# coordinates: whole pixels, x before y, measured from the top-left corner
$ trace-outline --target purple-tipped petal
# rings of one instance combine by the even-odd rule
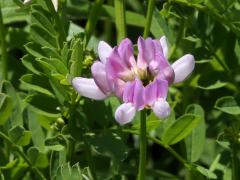
[[[114,82],[113,87],[115,94],[117,97],[122,98],[123,96],[124,89],[126,82],[120,79],[116,79]]]
[[[167,99],[165,98],[167,98],[168,88],[168,82],[165,80],[157,80],[157,98]]]
[[[144,96],[145,104],[150,105],[150,106],[156,101],[157,97],[158,81],[156,80],[146,86],[145,89],[145,93],[144,91],[145,97]]]
[[[115,118],[117,122],[121,125],[124,125],[132,121],[136,113],[136,109],[133,105],[132,103],[125,103],[121,105],[120,105],[117,109],[115,113]]]
[[[142,37],[139,37],[138,40],[138,53],[137,64],[138,68],[145,69],[151,61],[152,60],[154,59],[154,44],[152,39],[151,38],[147,38],[145,41]]]
[[[106,72],[105,64],[101,63],[100,61],[96,61],[91,67],[92,74],[95,81],[95,82],[100,89],[105,93],[103,94],[109,94],[111,93],[111,89],[109,85],[109,82],[107,81]]]
[[[172,67],[174,71],[175,75],[174,83],[182,82],[183,80],[187,78],[187,77],[193,70],[195,65],[195,61],[193,56],[189,54],[187,54],[185,55],[176,61],[172,64]]]
[[[105,64],[107,61],[107,60],[111,53],[113,49],[105,42],[104,41],[100,41],[98,47],[98,54],[101,61],[101,62]]]
[[[166,36],[162,36],[160,39],[160,43],[163,51],[164,56],[167,60],[168,56],[168,49],[167,40]]]
[[[129,102],[133,102],[133,98],[134,90],[135,82],[133,81],[131,82],[127,82],[124,88],[123,99],[123,100],[125,103]]]
[[[133,81],[126,84],[124,88],[123,95],[123,100],[125,103],[130,102],[134,105],[137,110],[139,110],[143,109],[145,104],[144,101],[144,88],[142,82],[139,80],[137,79]]]
[[[127,38],[125,38],[125,39],[121,41],[118,47],[118,52],[122,60],[122,64],[123,62],[127,68],[130,69],[135,66],[136,66],[136,62],[133,53],[134,55],[133,51],[134,53],[133,49],[133,45],[131,41]]]
[[[95,85],[94,79],[91,79],[79,77],[75,77],[74,79],[73,77],[72,84],[73,86],[81,96],[84,96],[93,99],[98,100],[102,100],[106,98],[107,96],[100,90],[96,84]]]
[[[173,83],[175,76],[175,74],[173,69],[169,64],[169,66],[163,69],[158,75],[158,79],[165,80],[167,80],[169,85]]]
[[[171,111],[170,107],[167,101],[162,98],[158,99],[153,105],[152,108],[155,115],[160,118],[165,118],[169,116],[170,115],[170,111]]]

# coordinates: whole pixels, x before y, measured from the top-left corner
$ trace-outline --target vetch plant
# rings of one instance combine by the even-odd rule
[[[119,46],[112,48],[106,43],[102,41],[99,43],[98,48],[99,60],[95,61],[91,68],[93,79],[78,77],[73,78],[72,83],[73,87],[77,90],[80,95],[97,100],[101,100],[106,98],[111,95],[116,96],[124,102],[123,104],[118,107],[115,113],[115,119],[121,126],[132,121],[137,111],[141,111],[140,145],[140,155],[138,175],[138,179],[141,180],[145,179],[146,153],[146,113],[144,109],[149,109],[150,107],[158,118],[166,118],[170,113],[170,106],[166,100],[169,85],[183,81],[194,69],[194,58],[192,55],[188,54],[177,60],[174,64],[170,65],[167,59],[168,48],[166,38],[164,35],[160,40],[154,40],[148,37],[145,41],[142,37],[138,37],[138,51],[137,60],[135,60],[133,46],[132,42],[126,38],[120,42]]]
[[[240,2],[236,0],[226,1],[204,0],[169,0],[114,0],[110,1],[98,0],[0,0],[0,179],[40,179],[44,180],[79,179],[136,179],[140,180],[155,179],[180,179],[197,180],[208,179],[239,180],[240,121],[240,73],[240,22],[239,18]],[[194,74],[186,82],[182,83],[194,70]]]
[[[181,82],[193,71],[195,63],[193,55],[187,54],[185,55],[170,65],[167,58],[168,53],[168,49],[166,37],[164,36],[158,40],[154,40],[150,38],[144,39],[139,36],[137,45],[138,49],[137,61],[134,56],[133,45],[129,39],[125,39],[120,42],[119,46],[112,48],[105,42],[101,41],[98,46],[99,60],[95,61],[91,68],[93,78],[89,78],[77,77],[73,78],[72,83],[73,87],[78,91],[80,95],[97,100],[101,100],[106,98],[109,96],[116,96],[123,101],[123,104],[118,107],[115,113],[115,119],[121,126],[132,121],[137,111],[151,108],[157,117],[162,118],[166,118],[170,113],[170,106],[166,100],[167,98],[168,87],[172,84]]]

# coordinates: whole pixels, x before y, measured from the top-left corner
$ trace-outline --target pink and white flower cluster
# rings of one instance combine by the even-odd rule
[[[168,56],[168,48],[165,35],[158,40],[155,40],[150,38],[144,39],[140,36],[137,43],[138,51],[137,59],[134,56],[134,51],[132,42],[127,38],[121,41],[120,45],[113,48],[109,46],[106,42],[102,41],[99,43],[98,48],[99,60],[95,61],[91,68],[93,79],[78,77],[73,78],[72,83],[73,87],[77,90],[80,95],[97,100],[101,100],[113,95],[121,99],[123,102],[117,109],[115,113],[115,119],[121,126],[132,121],[137,111],[147,108],[151,108],[157,117],[164,118],[170,114],[170,106],[166,100],[169,86],[174,83],[182,82],[193,70],[195,65],[194,57],[190,54],[186,54],[171,65],[169,64],[167,56]]]

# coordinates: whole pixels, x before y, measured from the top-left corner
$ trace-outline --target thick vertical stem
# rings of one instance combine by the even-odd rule
[[[237,142],[233,141],[235,142],[232,142],[232,148],[231,146],[232,154],[231,156],[232,160],[232,180],[239,180],[240,177],[239,172],[239,166],[238,168],[239,164],[238,166],[239,161],[238,163],[237,150]]]
[[[115,11],[115,17],[117,33],[117,42],[119,43],[122,39],[126,37],[126,25],[125,8],[125,0],[116,0],[114,1]]]
[[[12,148],[14,148],[14,149],[24,160],[35,174],[38,178],[39,176],[39,179],[43,180],[47,180],[46,179],[40,170],[39,170],[35,167],[33,165],[29,159],[24,153],[25,152],[22,152],[21,148],[13,143],[9,137],[4,134],[5,133],[0,132],[0,138],[1,138],[10,144],[11,144]]]
[[[153,13],[154,8],[154,4],[155,4],[154,0],[148,0],[147,14],[146,18],[146,22],[143,35],[144,38],[148,37],[149,35],[151,25]]]
[[[89,15],[89,16],[85,29],[86,38],[85,39],[85,45],[86,47],[94,30],[97,22],[97,20],[99,16],[100,11],[102,6],[103,0],[95,0],[95,1],[91,9],[91,11]]]
[[[145,168],[146,162],[146,145],[147,141],[146,132],[146,112],[147,111],[143,110],[141,112],[141,119],[140,136],[140,158],[139,163],[138,176],[138,180],[144,180],[145,178],[145,172],[146,166]]]
[[[92,154],[92,150],[90,145],[86,142],[85,143],[85,149],[87,156],[88,161],[90,170],[94,180],[97,180],[97,177],[95,168],[93,159]]]
[[[5,41],[5,30],[3,22],[2,12],[1,7],[1,2],[0,5],[0,34],[1,50],[1,63],[2,61],[1,67],[2,75],[2,79],[7,80],[8,78],[8,72],[7,57],[7,53]]]

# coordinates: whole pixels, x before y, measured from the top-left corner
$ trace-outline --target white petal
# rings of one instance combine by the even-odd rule
[[[166,36],[162,36],[160,39],[160,43],[162,47],[164,56],[167,60],[168,58],[168,49],[167,40]]]
[[[169,116],[170,114],[170,107],[167,101],[162,98],[159,98],[153,105],[152,107],[153,111],[157,117],[161,118],[165,118]]]
[[[58,11],[58,0],[52,0],[53,5],[56,12]]]
[[[24,0],[23,4],[26,4],[31,2],[33,0]]]
[[[105,42],[104,41],[100,41],[98,47],[98,53],[99,57],[102,62],[103,63],[105,64],[107,60],[107,59],[110,55],[113,49]]]
[[[75,77],[74,79],[73,77],[72,84],[73,86],[81,96],[84,96],[93,99],[97,100],[101,100],[106,98],[106,96],[98,87],[95,83],[93,79],[84,78],[80,77]]]
[[[136,109],[133,105],[132,103],[123,103],[125,104],[121,104],[117,109],[115,113],[115,118],[117,122],[121,125],[124,125],[132,121],[136,113]]]
[[[95,82],[100,89],[106,94],[110,94],[111,92],[111,88],[110,90],[109,84],[107,80],[105,67],[105,63],[104,65],[103,63],[99,61],[95,61],[95,63],[91,66],[91,70],[93,78],[94,78]]]
[[[172,64],[172,67],[174,71],[175,75],[174,83],[182,82],[193,70],[195,66],[195,61],[193,56],[189,54],[187,54],[185,55],[176,61]]]

